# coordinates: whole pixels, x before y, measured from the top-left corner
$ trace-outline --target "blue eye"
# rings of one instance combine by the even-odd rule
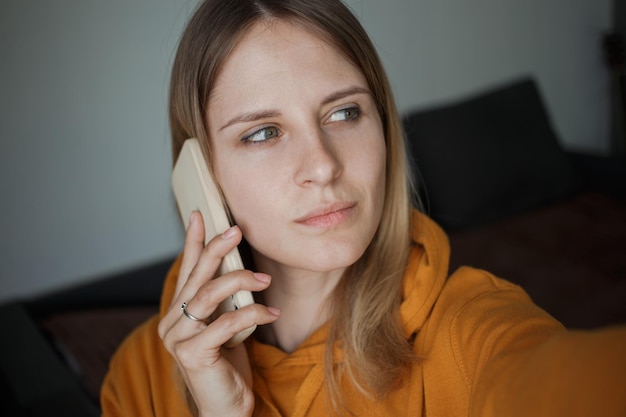
[[[357,107],[350,107],[348,108],[342,109],[332,114],[329,119],[330,122],[341,121],[349,121],[356,120],[360,115],[360,109]]]
[[[279,131],[277,127],[269,126],[258,130],[251,134],[242,138],[241,141],[244,142],[262,142],[273,139],[279,136]]]

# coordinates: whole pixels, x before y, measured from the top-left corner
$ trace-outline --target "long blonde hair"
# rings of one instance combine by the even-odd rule
[[[185,138],[198,137],[206,154],[210,158],[207,122],[207,108],[213,85],[220,68],[247,28],[261,20],[284,19],[315,33],[332,45],[365,75],[382,121],[386,144],[386,192],[382,219],[374,238],[362,258],[347,271],[335,294],[325,367],[327,386],[334,406],[341,402],[340,378],[347,375],[351,382],[365,393],[382,398],[401,377],[404,370],[414,359],[410,345],[403,333],[399,317],[402,280],[410,249],[411,209],[411,185],[402,130],[389,83],[373,44],[352,12],[339,0],[207,0],[201,4],[189,22],[181,38],[173,67],[170,87],[169,110],[173,156],[177,157]],[[333,368],[333,346],[339,342],[343,345],[345,361],[340,370]]]

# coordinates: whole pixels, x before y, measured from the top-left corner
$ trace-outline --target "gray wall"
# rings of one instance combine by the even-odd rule
[[[0,1],[0,245],[0,300],[39,294],[137,266],[175,253],[181,248],[183,236],[169,188],[170,157],[166,119],[167,77],[176,40],[196,0],[4,0]],[[540,83],[556,128],[565,146],[603,154],[608,148],[608,81],[599,44],[600,35],[611,26],[611,0],[474,0],[348,0],[373,38],[387,67],[401,111],[406,111],[461,97],[521,75],[534,75]]]

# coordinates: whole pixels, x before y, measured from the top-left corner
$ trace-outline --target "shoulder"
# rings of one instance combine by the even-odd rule
[[[454,370],[471,400],[473,411],[478,415],[515,415],[513,409],[521,415],[557,415],[566,410],[576,411],[563,414],[577,415],[622,415],[625,403],[620,397],[625,385],[624,373],[626,362],[623,353],[626,346],[626,330],[625,326],[591,331],[569,331],[533,302],[522,288],[484,271],[470,268],[461,268],[450,276],[449,286],[442,294],[442,310],[446,310],[443,331]]]
[[[426,322],[415,343],[416,353],[425,358],[423,364],[426,394],[432,406],[445,414],[467,414],[472,393],[485,368],[494,358],[516,349],[515,343],[525,344],[524,349],[542,343],[556,333],[563,331],[563,326],[534,304],[528,295],[518,286],[494,276],[486,271],[469,267],[463,267],[450,275],[441,289]]]
[[[517,285],[497,277],[487,271],[463,266],[450,275],[441,293],[434,312],[448,323],[451,334],[466,343],[469,342],[468,338],[482,340],[483,348],[491,343],[500,344],[506,342],[506,336],[514,329],[517,338],[525,335],[535,337],[549,335],[565,329],[559,322],[534,303],[525,291]]]
[[[521,348],[526,349],[539,345],[555,335],[565,330],[561,324],[533,302],[524,290],[516,285],[493,275],[486,271],[468,267],[463,267],[453,273],[446,282],[434,306],[430,317],[425,347],[434,352],[441,352],[441,359],[454,362],[468,389],[482,368],[496,355]]]

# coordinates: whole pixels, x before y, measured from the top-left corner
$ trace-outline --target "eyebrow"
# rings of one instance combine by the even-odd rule
[[[218,130],[220,131],[224,129],[237,123],[247,122],[251,122],[267,118],[276,117],[281,114],[276,110],[267,110],[265,111],[253,112],[243,113],[236,116],[231,119]]]
[[[231,119],[221,127],[220,126],[219,131],[238,123],[254,122],[255,121],[279,116],[280,112],[277,110],[263,110],[263,111],[240,113]],[[354,86],[333,93],[328,96],[322,101],[322,105],[326,105],[350,96],[358,94],[364,94],[371,95],[370,89]]]
[[[349,87],[343,90],[340,90],[336,92],[331,94],[322,101],[322,105],[326,105],[352,95],[360,94],[364,94],[371,95],[371,93],[369,89],[357,86]]]

